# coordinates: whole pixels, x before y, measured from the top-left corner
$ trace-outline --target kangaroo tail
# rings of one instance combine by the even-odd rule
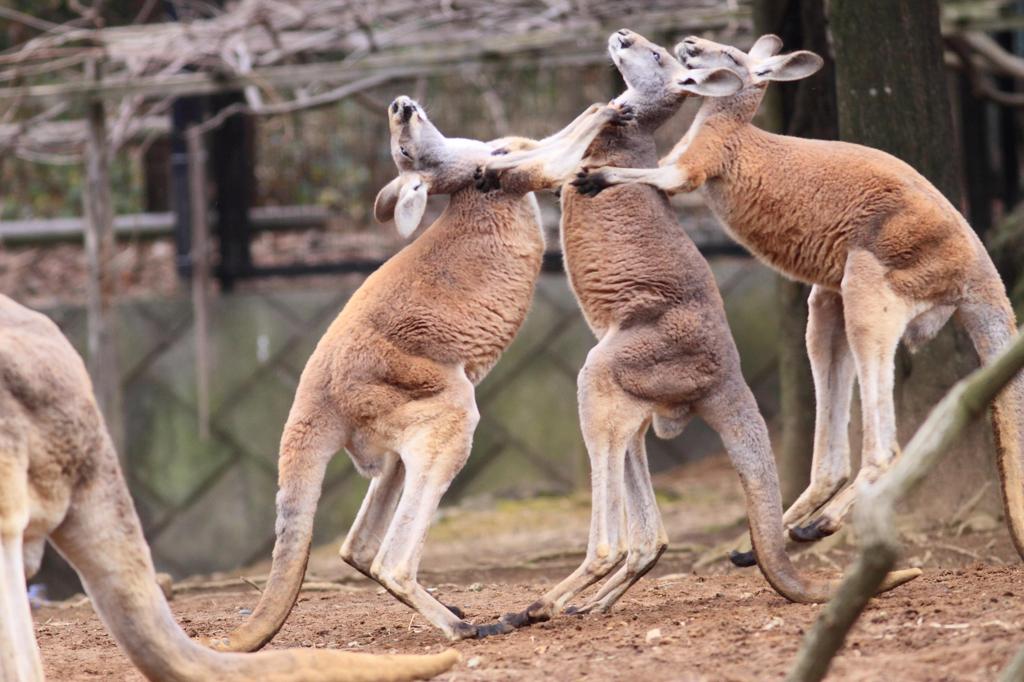
[[[839,582],[814,579],[800,574],[786,553],[780,487],[767,429],[750,390],[740,378],[704,401],[700,409],[701,415],[719,434],[740,479],[746,498],[751,537],[759,568],[770,585],[781,595],[792,601],[802,603],[819,603],[828,601],[837,588]],[[912,580],[921,574],[919,568],[889,572],[879,591],[884,592]]]
[[[1000,474],[1005,510],[1011,536],[1019,555],[1024,559],[1024,374],[1018,374],[993,401],[990,412],[995,436],[998,469]],[[1001,286],[983,301],[974,301],[961,305],[957,311],[957,317],[969,334],[982,364],[988,363],[996,354],[1007,346],[1017,333],[1016,322],[1012,308]]]
[[[268,581],[252,614],[243,624],[227,635],[205,642],[216,650],[245,652],[259,650],[276,635],[289,615],[298,597],[307,566],[312,538],[314,518],[328,461],[340,446],[332,425],[318,424],[314,419],[296,419],[293,413],[285,427],[279,460],[279,489],[277,500],[276,538]]]
[[[64,556],[75,566],[103,622],[132,661],[148,679],[164,681],[225,680],[226,681],[261,679],[276,681],[348,682],[426,679],[447,670],[460,659],[452,649],[431,656],[376,656],[330,650],[283,650],[257,653],[218,653],[193,641],[177,625],[158,585],[147,546],[112,448],[106,440],[103,454],[90,478],[75,490],[68,516],[50,537]],[[292,564],[292,572],[278,574],[300,582],[305,561],[305,552]],[[292,600],[284,599],[286,614]],[[298,564],[298,577],[294,577],[294,564]],[[302,543],[288,545],[303,550]]]

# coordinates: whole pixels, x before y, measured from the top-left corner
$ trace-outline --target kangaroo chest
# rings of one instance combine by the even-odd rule
[[[384,304],[375,306],[371,315],[374,327],[393,344],[408,353],[448,365],[462,365],[473,383],[482,380],[517,333],[527,313],[539,273],[544,249],[542,231],[531,197],[466,213],[447,212],[409,247],[406,257],[393,259],[396,285]]]
[[[582,197],[570,185],[562,189],[562,240],[566,269],[574,292],[591,329],[599,336],[610,327],[627,325],[637,320],[656,317],[672,306],[703,299],[702,291],[713,284],[709,268],[676,218],[663,195],[650,187],[638,185],[625,185],[609,188],[594,198]]]

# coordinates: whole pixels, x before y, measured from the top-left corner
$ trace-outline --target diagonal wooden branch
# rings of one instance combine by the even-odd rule
[[[833,658],[842,646],[848,632],[897,560],[901,546],[895,528],[893,509],[896,503],[915,487],[942,458],[967,425],[980,417],[997,394],[1024,366],[1024,334],[1018,334],[1014,342],[992,362],[956,384],[932,411],[893,466],[876,484],[862,487],[858,492],[855,522],[861,545],[857,560],[833,598],[824,608],[815,624],[806,636],[794,666],[787,678],[788,682],[815,682],[824,678]]]
[[[984,33],[973,31],[969,31],[957,35],[972,52],[979,55],[983,59],[1000,75],[1024,79],[1024,59],[1006,50],[993,39]]]

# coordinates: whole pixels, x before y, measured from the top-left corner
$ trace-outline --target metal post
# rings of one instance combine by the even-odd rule
[[[209,343],[208,338],[209,316],[209,242],[208,209],[205,193],[206,189],[206,157],[203,147],[202,135],[195,126],[186,131],[188,183],[191,209],[191,283],[194,317],[196,357],[196,387],[197,417],[200,437],[204,440],[209,438],[210,402],[209,397]]]
[[[107,144],[104,101],[97,99],[87,104],[87,135],[85,151],[86,179],[83,194],[85,221],[85,246],[88,269],[87,294],[87,355],[96,397],[115,445],[119,447],[123,441],[120,374],[117,361],[116,340],[114,330],[114,302],[116,283],[115,256],[110,171],[110,151]],[[101,77],[101,67],[95,60],[87,64],[86,77],[97,82]]]

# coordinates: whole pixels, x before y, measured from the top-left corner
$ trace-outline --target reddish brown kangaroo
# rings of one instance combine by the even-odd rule
[[[381,222],[395,218],[398,229],[407,236],[417,228],[429,194],[450,194],[449,207],[418,238],[375,271],[355,293],[321,339],[303,371],[280,444],[277,537],[269,581],[251,618],[213,646],[236,651],[260,648],[278,632],[296,601],[306,568],[316,508],[327,462],[344,447],[358,470],[371,479],[370,487],[340,552],[342,559],[378,583],[454,640],[509,631],[504,624],[475,625],[428,593],[417,581],[417,570],[430,522],[442,496],[467,459],[479,418],[473,387],[486,376],[519,329],[531,301],[544,250],[539,211],[531,191],[561,184],[572,175],[590,142],[607,123],[624,123],[629,113],[618,106],[593,106],[563,131],[544,141],[560,153],[531,161],[517,189],[483,194],[474,188],[478,168],[496,151],[524,150],[538,143],[517,137],[489,142],[443,136],[415,101],[401,96],[389,106],[392,155],[401,174],[378,193],[374,213]]]
[[[893,395],[894,355],[901,338],[912,351],[934,336],[953,314],[968,331],[983,364],[1010,342],[1016,332],[1016,321],[998,273],[977,236],[959,212],[933,185],[906,163],[880,150],[843,142],[810,140],[767,133],[750,124],[770,81],[805,77],[819,68],[821,59],[808,51],[778,56],[782,41],[771,35],[760,38],[748,54],[730,46],[690,37],[676,47],[680,60],[689,68],[728,67],[744,80],[744,89],[731,96],[706,98],[691,129],[656,169],[599,168],[579,179],[580,190],[591,195],[612,184],[645,183],[669,193],[699,189],[729,234],[767,264],[794,279],[813,284],[806,341],[815,383],[817,408],[811,484],[783,517],[793,539],[812,541],[835,532],[853,504],[858,484],[876,481],[898,453]],[[992,413],[1005,506],[1013,543],[1024,557],[1024,377],[1018,377],[993,402]],[[854,376],[860,386],[863,432],[862,465],[854,483],[843,488],[850,475],[848,425]]]
[[[231,654],[212,651],[189,639],[176,623],[157,581],[147,544],[82,361],[51,320],[0,295],[0,680],[7,682],[35,682],[44,679],[24,581],[39,569],[45,540],[49,540],[76,569],[103,623],[137,668],[153,682],[224,681],[350,681],[427,679],[450,668],[460,657],[452,650],[429,656],[380,656],[324,650],[286,650],[254,654]]]
[[[667,544],[648,470],[644,439],[650,425],[661,438],[678,436],[691,416],[701,415],[719,434],[738,473],[746,495],[752,537],[765,578],[781,594],[798,603],[827,601],[835,584],[801,577],[784,551],[781,494],[766,426],[741,372],[738,354],[726,321],[723,304],[708,265],[677,220],[664,195],[646,185],[615,187],[595,198],[585,197],[568,185],[562,191],[562,242],[569,279],[584,315],[598,339],[578,377],[580,421],[591,463],[593,496],[591,530],[586,558],[578,569],[521,613],[506,617],[506,622],[518,625],[549,619],[585,588],[611,574],[594,598],[575,611],[606,611],[654,565]],[[621,128],[605,128],[587,151],[587,162],[641,168],[657,163],[653,132],[677,111],[688,94],[728,94],[742,87],[741,79],[725,69],[688,70],[661,47],[626,29],[611,35],[608,48],[628,87],[615,101],[632,107],[636,122]],[[509,154],[487,164],[502,184],[517,181],[517,154]],[[883,588],[890,589],[917,576],[919,570],[891,573]],[[528,153],[534,157],[544,153],[543,146]]]

